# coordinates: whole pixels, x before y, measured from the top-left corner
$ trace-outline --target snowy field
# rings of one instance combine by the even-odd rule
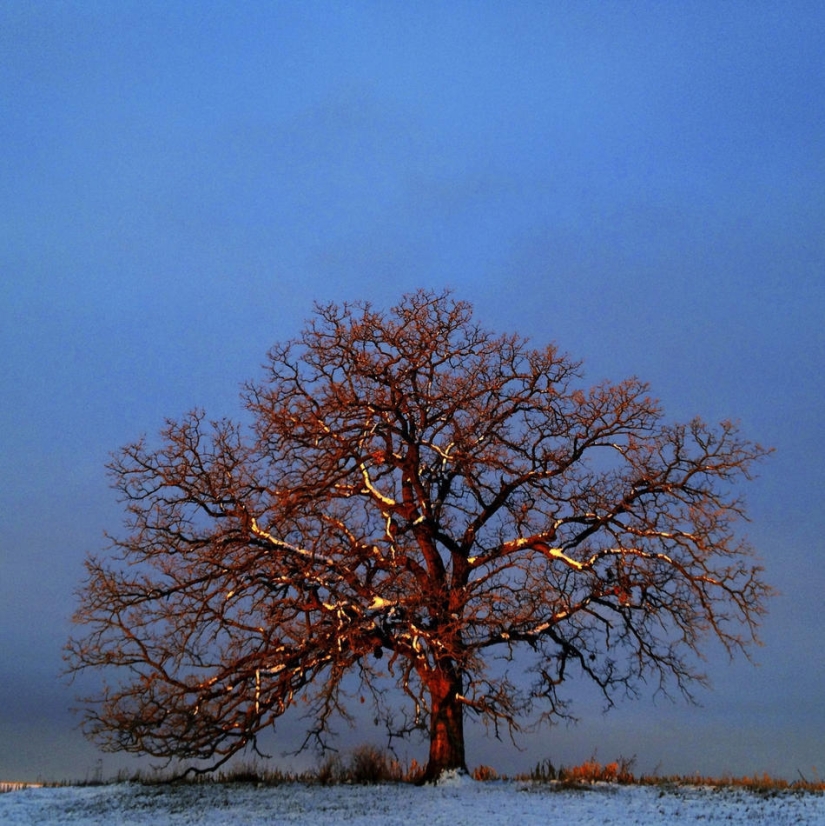
[[[126,824],[202,824],[212,826],[255,826],[262,824],[385,826],[392,824],[439,826],[584,826],[668,824],[739,824],[781,826],[788,824],[825,824],[825,794],[787,792],[770,796],[743,791],[692,787],[667,788],[599,785],[587,790],[553,790],[552,786],[513,782],[476,783],[467,779],[439,786],[419,788],[407,785],[321,787],[292,784],[269,788],[238,784],[167,787],[124,784],[90,787],[30,788],[0,794],[0,824],[17,826]]]

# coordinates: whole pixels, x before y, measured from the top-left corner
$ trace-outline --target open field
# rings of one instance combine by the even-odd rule
[[[272,786],[215,783],[172,785],[144,785],[132,783],[79,787],[26,788],[0,795],[0,823],[24,826],[128,824],[201,824],[205,826],[280,824],[320,826],[345,823],[357,826],[385,826],[393,824],[437,826],[510,826],[514,824],[550,826],[554,824],[637,826],[675,822],[682,824],[739,824],[781,826],[788,824],[825,824],[825,794],[791,789],[756,792],[745,788],[678,785],[625,785],[602,783],[572,788],[568,785],[525,781],[478,782],[457,777],[435,787],[417,787],[407,784],[325,786],[295,783]]]

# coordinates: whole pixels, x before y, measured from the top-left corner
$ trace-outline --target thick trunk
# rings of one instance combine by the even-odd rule
[[[435,782],[442,772],[455,769],[466,771],[463,717],[463,705],[458,699],[462,691],[460,676],[455,673],[453,668],[430,675],[427,684],[431,699],[430,722],[430,742],[429,759],[421,782]]]

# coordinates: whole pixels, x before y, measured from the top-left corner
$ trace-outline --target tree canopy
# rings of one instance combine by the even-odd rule
[[[645,383],[633,378],[583,387],[581,365],[553,346],[535,348],[518,335],[497,335],[477,324],[471,306],[446,293],[417,291],[385,313],[366,303],[320,306],[297,339],[272,347],[261,380],[244,385],[242,421],[209,421],[201,410],[165,424],[159,446],[142,439],[121,449],[110,465],[111,479],[126,505],[126,530],[112,538],[109,553],[89,557],[76,618],[83,631],[68,647],[70,671],[99,667],[107,676],[100,694],[86,702],[85,731],[105,748],[218,765],[255,742],[260,733],[303,697],[308,739],[325,744],[332,716],[347,710],[346,686],[354,685],[394,737],[422,730],[431,742],[426,777],[465,766],[464,719],[471,714],[504,730],[569,713],[561,685],[572,676],[597,684],[608,703],[652,680],[658,690],[684,692],[703,679],[696,658],[709,638],[717,639],[732,653],[747,650],[770,591],[735,523],[746,514],[734,487],[768,451],[741,436],[733,422],[668,424]]]

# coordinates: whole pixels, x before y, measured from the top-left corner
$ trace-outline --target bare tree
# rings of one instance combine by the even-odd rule
[[[666,424],[646,385],[635,379],[579,389],[580,365],[554,348],[533,349],[518,335],[493,335],[475,322],[469,304],[420,290],[385,314],[366,304],[320,306],[299,339],[271,349],[263,381],[245,386],[246,424],[206,420],[200,411],[167,423],[159,449],[142,440],[121,450],[109,468],[126,506],[128,530],[105,558],[90,557],[76,617],[85,634],[69,642],[69,669],[100,668],[114,677],[86,707],[85,730],[105,748],[221,765],[303,697],[309,741],[325,744],[333,716],[347,713],[347,687],[368,699],[392,735],[429,732],[428,780],[449,768],[465,768],[464,721],[468,713],[512,734],[523,721],[567,714],[559,686],[573,674],[598,685],[609,703],[652,679],[657,690],[685,692],[704,678],[695,665],[706,638],[717,638],[731,653],[747,650],[770,591],[734,528],[744,509],[730,488],[768,451],[740,437],[734,424]]]

